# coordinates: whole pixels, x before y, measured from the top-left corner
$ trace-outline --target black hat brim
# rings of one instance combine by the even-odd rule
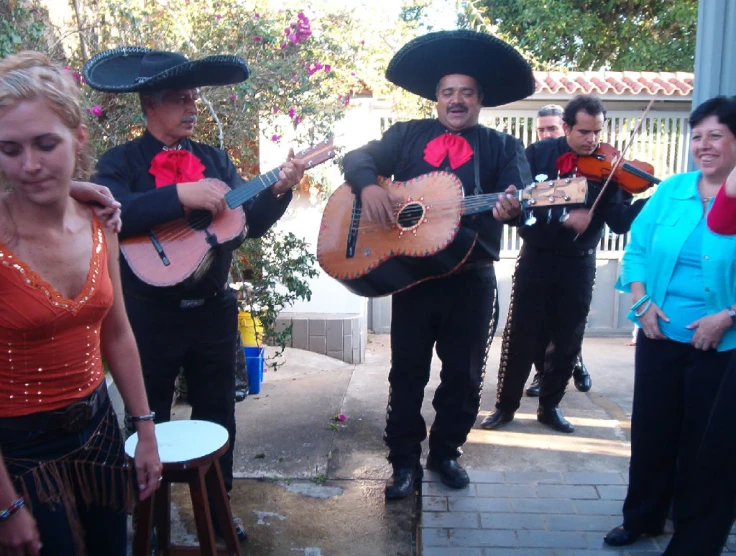
[[[386,71],[386,78],[401,88],[430,100],[436,100],[436,89],[441,77],[452,74],[468,75],[476,79],[483,91],[482,105],[486,107],[499,106],[526,98],[535,92],[535,79],[530,65],[512,46],[497,38],[486,34],[462,30],[430,33],[414,39],[401,48],[393,57]]]
[[[122,47],[98,53],[84,65],[83,76],[88,85],[94,89],[106,92],[118,93],[129,92],[150,92],[169,89],[188,89],[206,86],[218,86],[234,84],[247,80],[250,72],[247,62],[238,56],[226,55],[217,55],[183,63],[153,76],[143,79],[138,78],[140,66],[144,56],[154,50],[140,47]]]

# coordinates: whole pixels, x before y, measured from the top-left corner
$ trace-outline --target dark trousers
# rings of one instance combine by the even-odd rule
[[[498,311],[497,288],[494,270],[492,266],[425,282],[393,295],[391,337],[392,364],[389,376],[390,389],[384,438],[389,450],[388,459],[395,466],[411,465],[419,462],[421,454],[421,443],[427,436],[426,425],[421,413],[424,390],[430,376],[430,366],[434,347],[442,363],[440,382],[433,400],[436,416],[430,432],[429,449],[432,456],[441,459],[458,457],[469,432],[474,424],[478,413],[488,347],[495,330]]]
[[[173,303],[145,300],[126,295],[126,307],[139,349],[147,395],[152,411],[156,412],[156,423],[169,421],[176,378],[182,368],[187,384],[187,398],[192,408],[191,419],[215,422],[228,430],[230,443],[229,450],[219,459],[227,492],[232,489],[233,473],[233,452],[235,440],[235,404],[234,400],[237,321],[237,302],[232,294],[226,293],[209,300],[203,306],[184,309]]]
[[[541,385],[539,404],[543,407],[553,408],[559,404],[563,397],[581,347],[592,295],[595,272],[595,253],[580,256],[568,256],[537,249],[524,245],[519,255],[514,275],[509,311],[503,337],[501,360],[498,373],[497,400],[496,407],[506,412],[514,412],[519,408],[523,390],[540,347],[550,342],[554,345]]]
[[[80,553],[75,540],[81,533],[87,554],[91,556],[125,556],[127,543],[127,515],[125,511],[112,509],[112,504],[86,503],[84,492],[105,493],[110,499],[114,496],[119,499],[118,506],[124,502],[126,484],[121,484],[119,476],[114,482],[102,463],[123,465],[124,460],[122,435],[108,401],[100,408],[95,416],[77,433],[35,431],[31,432],[0,429],[0,444],[9,473],[19,491],[21,483],[28,495],[27,500],[37,524],[43,546],[41,556],[68,556]],[[75,470],[78,461],[83,466],[96,462],[94,485],[82,480]],[[64,460],[70,484],[59,486],[57,476],[50,471],[58,460]],[[71,492],[61,494],[60,502],[41,501],[46,496],[65,486],[71,487]],[[40,465],[50,461],[47,471],[37,478],[28,467]],[[81,530],[76,530],[67,511],[68,507],[74,515],[72,519]],[[89,443],[98,451],[79,449]],[[99,431],[99,440],[89,440]],[[74,500],[65,500],[65,496],[71,496]],[[100,427],[102,420],[108,421]]]
[[[538,346],[536,355],[534,361],[535,372],[542,378],[547,371],[552,368],[552,358],[554,351],[554,345],[550,342],[542,342],[540,346]],[[582,353],[579,353],[576,359],[574,367],[583,367]]]
[[[736,466],[736,444],[733,439],[736,428],[736,411],[734,411],[734,393],[736,393],[736,354],[733,353],[718,391],[697,456],[695,477],[697,498],[688,511],[679,521],[677,529],[665,553],[668,556],[687,556],[695,553],[701,556],[716,556],[722,553],[736,516],[736,478],[733,473]]]
[[[667,340],[650,340],[640,330],[636,341],[635,372],[631,436],[631,453],[628,491],[623,507],[624,527],[631,532],[655,533],[662,530],[671,506],[675,530],[679,530],[698,505],[700,485],[709,480],[697,470],[696,461],[711,410],[732,353],[697,350],[689,344]],[[692,554],[705,554],[699,550]]]

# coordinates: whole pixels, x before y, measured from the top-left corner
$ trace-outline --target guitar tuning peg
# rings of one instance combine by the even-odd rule
[[[552,215],[552,211],[553,210],[549,209],[547,211],[547,223],[549,224],[551,221]]]
[[[525,226],[531,226],[535,224],[537,220],[532,212],[530,211],[527,218],[524,222]]]
[[[567,212],[567,207],[564,207],[561,216],[559,217],[559,221],[562,222],[564,222],[567,218],[568,213]]]

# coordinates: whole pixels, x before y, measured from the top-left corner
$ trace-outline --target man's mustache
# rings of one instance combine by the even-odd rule
[[[195,116],[190,116],[183,118],[181,121],[182,124],[195,123],[196,123],[197,119],[197,117]]]
[[[448,111],[452,111],[458,109],[464,112],[468,112],[468,108],[463,104],[450,104],[447,109]]]

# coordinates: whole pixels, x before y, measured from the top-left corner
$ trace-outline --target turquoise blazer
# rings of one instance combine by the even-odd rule
[[[653,302],[661,307],[681,249],[702,218],[702,202],[697,187],[700,171],[675,175],[663,181],[632,224],[629,241],[624,252],[621,273],[616,288],[629,293],[631,282],[643,282]],[[736,236],[723,236],[706,229],[703,236],[702,261],[703,283],[693,283],[693,288],[702,288],[708,314],[714,314],[736,304]],[[717,347],[718,352],[736,348],[736,329],[731,328],[726,331]],[[638,320],[630,310],[628,318],[638,324]]]

